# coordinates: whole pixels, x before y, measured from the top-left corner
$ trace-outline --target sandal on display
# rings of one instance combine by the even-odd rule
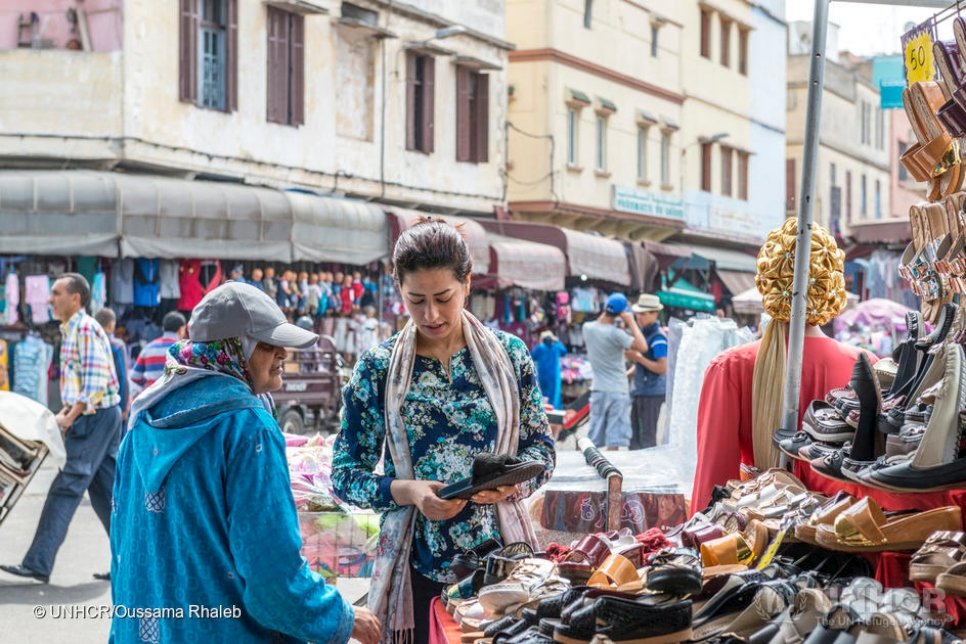
[[[732,533],[716,539],[702,543],[700,547],[702,564],[707,567],[738,564],[750,566],[757,561],[768,545],[769,537],[769,530],[763,523],[753,520],[744,533]]]
[[[663,644],[691,640],[691,601],[685,600],[670,604],[656,604],[644,601],[610,596],[599,597],[592,605],[574,612],[567,623],[561,622],[554,627],[553,641],[564,644],[586,644],[596,639],[621,644]]]
[[[665,550],[651,556],[648,562],[649,568],[646,579],[646,588],[651,591],[665,593],[670,595],[681,596],[699,593],[702,589],[704,576],[700,558],[694,550],[685,548],[671,550]]]
[[[959,457],[963,431],[960,421],[960,411],[966,404],[966,359],[961,345],[950,343],[943,347],[942,361],[934,363],[935,370],[943,370],[939,386],[930,390],[935,397],[929,422],[912,457],[889,467],[874,469],[862,479],[866,484],[889,490],[903,492],[920,492],[961,487],[966,480],[966,458]]]
[[[966,535],[959,531],[940,531],[933,534],[912,557],[909,568],[909,578],[913,581],[922,581],[935,583],[938,576],[945,573],[952,567],[966,559]]]
[[[888,516],[873,499],[866,497],[840,513],[834,521],[834,528],[823,524],[817,527],[815,536],[818,544],[828,549],[846,552],[868,552],[918,550],[933,532],[942,530],[953,531],[962,527],[961,509],[953,506],[933,509],[920,512]]]

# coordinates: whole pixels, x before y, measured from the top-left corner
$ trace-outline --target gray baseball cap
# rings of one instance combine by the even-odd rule
[[[273,346],[291,348],[307,348],[317,343],[320,336],[290,323],[272,298],[258,288],[242,282],[227,282],[208,293],[194,309],[188,327],[188,334],[191,340],[203,342],[246,336]]]

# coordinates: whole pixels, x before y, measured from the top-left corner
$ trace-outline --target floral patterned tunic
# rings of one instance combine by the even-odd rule
[[[470,476],[475,454],[495,451],[498,423],[466,346],[451,357],[449,377],[439,360],[416,355],[411,383],[402,411],[417,478],[448,483]],[[396,472],[386,448],[385,476],[374,472],[383,454],[385,431],[385,383],[391,354],[397,335],[378,347],[362,355],[343,394],[344,407],[341,431],[335,444],[332,477],[335,495],[351,504],[384,512],[397,508],[389,489]],[[431,521],[417,511],[412,563],[417,572],[437,582],[450,583],[457,581],[450,568],[454,556],[488,539],[501,539],[495,506],[470,503],[450,520]],[[515,336],[495,331],[513,363],[519,388],[521,408],[518,457],[543,462],[548,470],[541,477],[519,487],[523,499],[549,480],[555,465],[555,452],[532,360],[524,342]]]

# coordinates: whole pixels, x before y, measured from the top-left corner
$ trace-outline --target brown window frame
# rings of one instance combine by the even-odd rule
[[[731,197],[733,193],[733,148],[728,146],[720,145],[721,167],[721,195]]]
[[[238,41],[238,0],[224,0],[226,17],[224,27],[226,39],[224,92],[225,96],[225,103],[223,108],[204,106],[200,101],[199,80],[199,33],[202,23],[199,0],[179,0],[179,100],[201,108],[232,113],[238,109],[237,75]]]
[[[720,62],[723,67],[730,68],[730,53],[731,29],[734,21],[721,15],[720,22]]]
[[[457,65],[456,70],[456,103],[457,109],[456,130],[456,160],[460,162],[479,163],[488,163],[489,133],[489,75],[478,70],[464,65]]]
[[[713,143],[706,142],[701,144],[702,163],[701,186],[702,191],[711,193],[712,189],[712,159]]]
[[[407,103],[406,128],[406,149],[427,154],[434,153],[435,109],[435,73],[436,61],[433,56],[415,51],[409,51],[406,55],[406,99]]]
[[[269,5],[267,9],[267,122],[298,127],[304,123],[304,16]]]
[[[700,8],[701,13],[700,24],[700,55],[705,58],[710,60],[711,56],[711,28],[712,12],[709,8]]]
[[[748,180],[749,172],[750,156],[748,152],[744,151],[737,151],[738,165],[737,198],[744,201],[748,201],[749,197],[748,192],[749,185]]]
[[[795,158],[786,158],[786,212],[794,211],[796,207],[796,197],[797,193],[796,188],[796,162]]]

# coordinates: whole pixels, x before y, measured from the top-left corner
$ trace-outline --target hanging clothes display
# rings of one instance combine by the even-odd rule
[[[47,275],[30,275],[25,278],[25,291],[24,302],[30,307],[31,313],[31,321],[36,324],[44,324],[50,320],[49,306],[50,292],[50,281]]]
[[[92,256],[82,256],[77,258],[76,263],[76,272],[82,275],[92,286],[97,270],[97,258]]]
[[[134,305],[139,307],[156,308],[159,304],[159,259],[137,258],[135,262],[135,266],[133,294]]]
[[[20,299],[19,278],[16,272],[11,271],[6,278],[5,294],[6,304],[6,324],[11,325],[16,324],[19,320],[19,307]]]
[[[15,376],[13,391],[28,397],[44,405],[48,404],[48,372],[53,354],[53,348],[42,340],[36,333],[29,333],[25,339],[15,345],[14,350],[13,371]]]
[[[91,285],[91,309],[95,312],[105,307],[107,298],[106,287],[106,281],[104,273],[98,270],[94,275]]]
[[[179,311],[190,313],[206,294],[222,283],[222,273],[220,264],[217,260],[204,262],[198,259],[185,259],[180,261],[179,270],[179,280],[180,296],[176,305]]]
[[[671,320],[669,338],[669,353],[675,357],[673,367],[669,364],[667,387],[667,406],[665,417],[670,419],[666,443],[672,448],[686,480],[693,480],[697,451],[696,434],[698,406],[705,370],[712,360],[722,352],[732,347],[754,341],[753,335],[747,328],[739,329],[733,320],[714,317],[693,318],[686,323],[675,319]],[[670,346],[671,338],[680,339],[676,348]]]
[[[161,315],[162,315],[177,308],[177,303],[181,294],[179,280],[179,266],[177,260],[167,259],[161,259],[159,266],[159,274],[160,290],[159,288]]]
[[[0,391],[10,391],[9,360],[8,346],[6,340],[0,340]]]
[[[111,265],[111,287],[110,300],[116,309],[120,309],[133,304],[134,300],[134,284],[133,286],[135,267],[134,260],[130,258],[114,260]]]

